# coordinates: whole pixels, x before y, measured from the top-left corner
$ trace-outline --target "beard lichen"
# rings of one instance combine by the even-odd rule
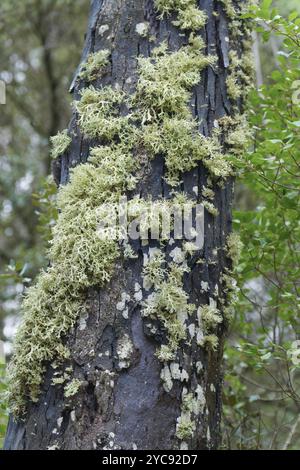
[[[60,212],[57,223],[53,229],[53,237],[49,252],[50,268],[39,276],[35,285],[27,291],[23,304],[23,318],[15,340],[14,356],[9,368],[10,396],[10,406],[15,417],[25,413],[28,400],[37,401],[40,393],[46,361],[55,361],[60,364],[69,357],[68,349],[61,343],[84,309],[87,288],[94,286],[104,286],[110,279],[120,250],[116,241],[112,239],[103,239],[96,235],[101,216],[100,205],[107,202],[118,201],[119,196],[134,185],[135,180],[132,174],[134,167],[133,160],[129,153],[130,145],[122,141],[120,143],[92,149],[91,162],[78,166],[71,171],[70,182],[59,190],[57,201]]]

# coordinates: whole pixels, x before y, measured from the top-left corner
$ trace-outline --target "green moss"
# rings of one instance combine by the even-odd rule
[[[79,77],[86,80],[90,82],[94,80],[102,74],[104,68],[109,62],[110,50],[102,50],[91,54],[87,57],[87,61],[83,65],[80,72]]]
[[[68,148],[72,141],[71,137],[68,136],[68,131],[67,129],[57,133],[59,134],[50,138],[51,147],[51,151],[50,153],[52,158],[55,159],[64,154]]]

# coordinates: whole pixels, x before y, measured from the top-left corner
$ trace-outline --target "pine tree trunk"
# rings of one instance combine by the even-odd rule
[[[149,246],[135,245],[138,258],[117,262],[114,276],[107,286],[101,289],[90,289],[88,293],[88,309],[67,337],[76,377],[82,380],[83,385],[75,396],[66,398],[61,385],[52,386],[53,369],[48,365],[39,403],[29,403],[25,421],[10,419],[5,442],[5,449],[174,449],[216,449],[220,443],[220,428],[222,396],[222,360],[224,340],[226,335],[226,321],[219,325],[216,332],[219,342],[216,350],[198,346],[194,339],[182,342],[175,361],[163,365],[154,354],[166,335],[158,321],[156,334],[147,326],[149,322],[141,316],[141,299],[136,296],[135,287],[142,286],[143,255],[149,251]],[[106,48],[112,51],[110,73],[97,81],[97,85],[117,84],[127,92],[132,93],[137,79],[137,56],[149,57],[154,47],[166,40],[172,50],[177,51],[188,39],[172,22],[175,16],[159,18],[152,0],[92,0],[89,23],[82,61],[92,52]],[[229,64],[229,47],[237,49],[241,46],[234,43],[234,38],[230,40],[229,19],[221,1],[202,0],[197,3],[207,14],[207,22],[201,33],[207,45],[206,53],[217,55],[218,67],[208,67],[203,71],[201,82],[193,89],[192,110],[199,123],[199,131],[206,136],[210,136],[217,119],[233,114],[232,103],[227,94],[226,81]],[[192,258],[190,263],[191,271],[184,277],[184,287],[189,296],[189,301],[197,306],[209,305],[210,299],[226,298],[227,293],[223,291],[222,276],[231,266],[231,261],[226,254],[226,241],[231,229],[232,215],[233,179],[229,176],[221,186],[218,179],[213,182],[214,202],[219,214],[215,217],[206,211],[204,248],[199,255],[204,262],[198,263]],[[70,125],[73,136],[70,150],[55,164],[54,175],[60,185],[68,184],[70,168],[86,162],[93,142],[82,135],[78,127],[75,112]],[[182,410],[182,390],[194,393],[199,385],[203,391],[206,402],[194,419],[195,429],[187,439],[176,438],[176,425]],[[151,161],[151,171],[144,175],[134,192],[145,198],[150,195],[155,199],[168,196],[170,189],[164,179],[166,171],[163,156]],[[191,197],[195,197],[195,186],[200,190],[207,184],[208,170],[200,163],[197,168],[183,175],[182,189]],[[119,343],[125,336],[134,345],[127,364],[121,368],[118,358]],[[161,379],[162,367],[171,372],[172,389],[166,391]],[[151,29],[145,38],[137,32],[136,25],[148,22]],[[127,298],[128,318],[116,307],[126,293]],[[71,91],[77,99],[83,83],[75,77]],[[170,253],[171,247],[167,246],[166,253]],[[216,298],[216,285],[220,289]],[[190,324],[197,323],[192,317]]]

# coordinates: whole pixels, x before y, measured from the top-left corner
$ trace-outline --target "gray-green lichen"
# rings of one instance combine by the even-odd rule
[[[144,302],[142,313],[143,316],[159,320],[166,331],[168,343],[162,346],[157,353],[158,358],[163,362],[168,361],[174,358],[181,341],[186,339],[187,330],[185,324],[186,319],[195,309],[195,305],[188,303],[188,294],[184,291],[182,279],[184,274],[189,268],[174,263],[166,264],[165,258],[162,252],[158,252],[153,254],[145,266],[143,271],[144,281],[144,287],[149,289],[153,286],[153,291]]]
[[[177,19],[173,21],[174,25],[179,27],[181,30],[185,30],[196,31],[200,29],[205,25],[207,18],[206,14],[197,7],[197,2],[194,0],[155,0],[156,9],[160,14],[162,18],[165,15],[169,15],[175,11],[177,15]]]
[[[79,75],[80,78],[90,82],[101,76],[104,68],[109,62],[110,51],[105,49],[91,54],[88,56],[86,62],[82,66]]]
[[[51,148],[50,154],[53,159],[55,159],[64,154],[68,148],[72,140],[68,133],[67,129],[57,133],[58,134],[50,138]]]
[[[77,394],[82,386],[83,382],[80,380],[76,378],[64,387],[64,394],[66,398],[68,398],[72,397]]]

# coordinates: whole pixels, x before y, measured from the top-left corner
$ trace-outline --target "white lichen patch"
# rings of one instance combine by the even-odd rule
[[[176,247],[170,252],[170,256],[175,263],[180,264],[184,262],[185,260],[185,255],[183,251],[180,247]]]
[[[116,309],[122,313],[123,318],[128,319],[129,311],[127,304],[130,300],[131,299],[129,294],[125,292],[124,291],[121,295],[121,299],[116,305]]]
[[[105,24],[101,25],[98,29],[99,35],[102,36],[106,33],[105,32],[109,30],[110,29],[108,24]]]
[[[172,390],[173,384],[172,376],[168,364],[165,364],[161,371],[161,372],[160,376],[162,381],[163,387],[166,392],[170,392]]]
[[[140,302],[143,298],[143,294],[142,289],[140,284],[136,282],[134,288],[135,292],[134,295],[134,299],[138,302]]]
[[[118,364],[119,369],[126,369],[131,366],[131,361],[134,349],[134,347],[129,335],[126,334],[118,340],[117,347],[117,353],[119,361]]]
[[[209,286],[208,282],[204,281],[201,281],[200,286],[201,284],[201,289],[205,292],[207,292],[209,288]]]
[[[136,24],[135,30],[139,36],[140,35],[142,37],[147,37],[147,36],[149,32],[149,23],[145,22],[140,23]]]
[[[80,316],[79,325],[79,330],[82,331],[86,329],[87,324],[88,314],[87,314]]]
[[[62,423],[64,418],[62,417],[61,417],[57,419],[57,424],[58,428],[61,428]]]
[[[170,369],[171,375],[174,380],[178,380],[182,382],[186,382],[189,380],[189,376],[188,372],[177,363],[173,362],[170,365]]]
[[[189,334],[191,338],[194,338],[195,337],[196,327],[194,323],[193,323],[189,325],[188,328]]]

